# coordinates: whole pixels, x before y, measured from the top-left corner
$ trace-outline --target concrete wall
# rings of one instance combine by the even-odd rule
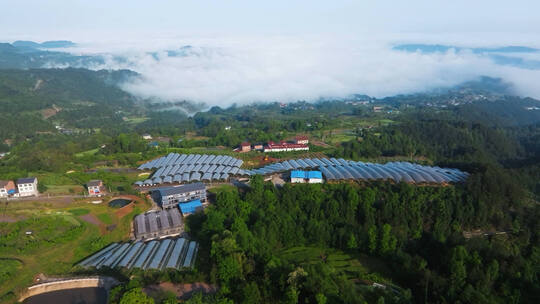
[[[55,291],[78,288],[101,287],[105,288],[108,292],[110,288],[120,283],[117,280],[111,277],[106,277],[102,276],[100,277],[93,277],[75,278],[65,279],[37,284],[29,287],[23,292],[19,298],[19,302],[23,302],[27,298],[40,294]]]

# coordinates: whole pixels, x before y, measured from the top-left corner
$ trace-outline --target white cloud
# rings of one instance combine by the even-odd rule
[[[102,54],[106,60],[105,65],[95,66],[91,68],[131,69],[141,74],[141,79],[122,85],[125,90],[142,97],[155,97],[165,100],[186,100],[224,106],[234,103],[242,104],[260,101],[274,101],[287,102],[299,100],[313,101],[320,98],[343,97],[357,93],[379,97],[420,91],[443,86],[450,86],[485,75],[502,78],[514,84],[518,94],[540,98],[540,88],[536,85],[540,79],[540,70],[525,70],[513,67],[496,65],[488,58],[465,51],[429,54],[399,52],[391,50],[391,39],[340,39],[310,36],[299,38],[291,37],[241,38],[169,39],[162,38],[149,43],[130,42],[88,43],[68,51],[83,54]],[[177,50],[186,45],[194,46],[185,57],[168,57],[165,50]],[[126,61],[118,60],[121,55]],[[149,54],[153,50],[157,55]]]

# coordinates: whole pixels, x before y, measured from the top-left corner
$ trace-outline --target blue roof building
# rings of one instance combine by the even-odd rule
[[[291,182],[294,183],[322,183],[322,175],[321,171],[310,171],[295,170],[291,171]]]
[[[299,178],[303,179],[305,178],[305,174],[306,172],[299,170],[294,170],[292,171],[291,172],[291,178]]]
[[[192,213],[196,212],[198,208],[202,208],[202,204],[200,200],[199,199],[184,203],[179,203],[178,205],[183,215],[191,214]]]
[[[321,171],[310,171],[306,172],[307,174],[307,178],[310,179],[322,179],[322,175]]]

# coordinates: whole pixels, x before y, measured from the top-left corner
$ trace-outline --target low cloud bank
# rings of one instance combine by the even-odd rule
[[[94,69],[131,69],[141,74],[140,78],[123,84],[123,88],[131,93],[142,97],[173,101],[185,100],[210,105],[228,106],[234,103],[241,104],[263,101],[290,102],[300,100],[314,101],[323,98],[343,98],[356,93],[379,97],[418,92],[441,87],[451,86],[483,76],[499,77],[513,84],[516,94],[540,98],[540,70],[498,64],[491,58],[468,50],[450,49],[443,52],[409,52],[394,50],[390,41],[319,39],[253,38],[195,40],[183,39],[164,41],[155,44],[147,43],[84,44],[67,50],[72,53],[103,56],[104,64],[87,67]],[[540,54],[529,53],[525,54],[511,54],[527,59],[537,59]]]

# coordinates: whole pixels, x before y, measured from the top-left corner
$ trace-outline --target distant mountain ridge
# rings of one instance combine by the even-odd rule
[[[394,50],[398,50],[402,51],[413,52],[420,51],[424,53],[445,52],[453,49],[457,51],[469,50],[475,53],[529,53],[540,52],[540,49],[533,48],[524,46],[508,46],[488,48],[482,47],[478,48],[470,47],[461,47],[448,45],[434,44],[400,44],[393,47]]]
[[[42,48],[48,49],[51,48],[60,48],[73,47],[77,45],[74,42],[66,40],[47,41],[40,43],[39,43],[32,41],[25,41],[19,40],[12,43],[13,46],[18,47]]]
[[[64,52],[49,50],[51,49],[75,46],[76,44],[70,41],[47,41],[42,43],[38,43],[30,41],[17,41],[12,44],[6,43],[0,43],[0,69],[25,69],[55,67],[85,67],[93,65],[99,65],[104,63],[102,56],[79,56]]]
[[[540,53],[540,49],[523,46],[508,46],[488,48],[484,47],[461,47],[448,45],[434,44],[401,44],[393,46],[393,50],[408,52],[418,52],[427,54],[438,53],[445,53],[452,50],[457,52],[468,51],[478,55],[487,57],[492,60],[495,64],[508,66],[512,66],[525,69],[536,70],[540,70],[540,60],[536,60],[519,57],[519,54],[536,53]]]

